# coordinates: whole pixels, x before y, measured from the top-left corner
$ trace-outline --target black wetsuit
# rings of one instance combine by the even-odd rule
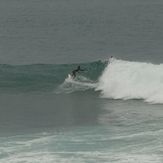
[[[85,71],[79,67],[81,66],[78,66],[78,68],[72,71],[72,75],[74,79],[76,77],[76,73],[80,71]]]

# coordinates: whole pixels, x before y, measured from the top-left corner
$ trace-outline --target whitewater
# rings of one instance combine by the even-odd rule
[[[70,79],[67,77],[63,83],[59,87],[59,91],[57,92],[67,93],[71,93],[77,91],[83,91],[93,89],[96,91],[100,91],[101,95],[99,96],[103,98],[114,99],[128,100],[131,99],[141,99],[145,101],[146,102],[154,104],[155,103],[163,103],[163,64],[155,65],[157,64],[138,62],[121,60],[119,59],[111,58],[107,63],[106,67],[105,68],[101,73],[97,80],[93,81],[88,78],[85,77],[80,75],[76,78],[74,79]]]
[[[163,159],[162,154],[163,132],[162,128],[163,118],[162,106],[163,100],[163,64],[156,64],[112,58],[104,61],[97,61],[80,64],[86,71],[79,73],[74,80],[68,77],[72,70],[78,66],[79,64],[45,64],[23,65],[0,65],[0,112],[0,162],[5,163],[19,163],[23,162],[27,163],[76,162],[82,163],[87,162],[100,162],[131,163],[148,163],[153,162],[162,163]]]
[[[25,65],[20,66],[14,65],[0,65],[0,70],[1,74],[0,79],[0,94],[5,92],[12,93],[16,92],[18,93],[35,92],[60,93],[73,93],[81,91],[85,91],[90,92],[99,93],[98,97],[117,100],[117,99],[124,100],[133,100],[131,99],[143,100],[146,102],[153,104],[163,104],[163,64],[157,64],[142,62],[125,60],[113,58],[108,59],[110,60],[101,61],[97,61],[85,63],[79,65],[87,71],[79,73],[75,79],[69,79],[67,75],[80,64],[43,64]]]
[[[97,61],[85,63],[81,63],[81,68],[88,70],[78,74],[75,79],[69,78],[68,74],[80,64],[62,64],[56,65],[43,64],[14,66],[8,65],[0,65],[1,76],[0,87],[0,162],[5,163],[33,163],[74,162],[83,163],[87,162],[140,163],[149,163],[151,162],[162,163],[163,159],[162,154],[163,150],[162,146],[163,142],[163,131],[162,127],[163,121],[163,115],[162,106],[163,100],[162,95],[163,64],[156,64],[112,58],[104,61]]]
[[[123,60],[111,59],[108,64],[101,76],[100,76],[97,89],[95,90],[101,90],[103,98],[104,97],[114,99],[121,99],[125,100],[130,99],[142,99],[147,102],[152,103],[163,103],[163,64],[155,65],[157,64],[126,61]]]
[[[163,163],[163,44],[163,0],[156,0],[78,0],[0,0],[0,163]],[[68,78],[68,75],[79,66],[86,71],[84,71],[78,73],[75,79]]]

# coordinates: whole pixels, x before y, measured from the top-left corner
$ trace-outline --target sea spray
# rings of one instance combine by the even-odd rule
[[[120,99],[124,100],[129,99],[142,99],[150,103],[163,103],[163,64],[158,65],[150,63],[135,62],[120,60],[113,58],[108,61],[110,62],[104,61],[105,62],[99,61],[87,63],[75,64],[46,65],[44,64],[15,66],[7,65],[0,65],[0,93],[6,92],[10,93],[21,92],[53,92],[58,93],[58,88],[62,88],[62,93],[69,93],[77,91],[81,91],[90,90],[92,91],[97,90],[101,92],[102,97],[114,99]],[[86,69],[86,71],[78,74],[76,80],[68,80],[67,75],[74,69],[78,66],[79,65],[84,69]]]
[[[80,91],[92,90],[93,88],[93,90],[97,87],[97,83],[91,80],[90,79],[80,75],[78,76],[74,79],[68,76],[62,84],[60,85],[59,86],[55,91],[55,93],[68,93],[68,94],[73,92]]]
[[[121,60],[113,59],[110,60],[110,61],[103,72],[99,79],[98,87],[95,89],[101,91],[102,97],[114,99],[142,99],[148,102],[153,103],[163,103],[163,64],[157,65],[150,63],[133,62]]]

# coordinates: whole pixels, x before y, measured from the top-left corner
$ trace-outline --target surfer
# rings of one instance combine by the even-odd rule
[[[78,66],[77,69],[73,70],[71,74],[71,75],[74,79],[76,77],[76,73],[80,72],[81,71],[85,71],[85,70],[80,68],[80,66]]]

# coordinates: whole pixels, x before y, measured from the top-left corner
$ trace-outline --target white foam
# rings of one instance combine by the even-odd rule
[[[153,162],[157,163],[161,163],[163,161],[162,160],[158,155],[152,154],[148,155],[144,154],[139,154],[121,153],[121,152],[116,154],[111,152],[63,152],[59,153],[51,152],[24,152],[26,153],[22,153],[16,154],[7,158],[5,158],[1,159],[1,163],[46,163],[74,163],[79,162],[77,163],[92,162],[102,162],[109,163],[107,162],[124,163],[141,163],[139,162],[146,163],[153,163]],[[67,157],[62,157],[65,156]]]
[[[69,76],[65,79],[64,83],[63,83],[59,86],[55,92],[60,93],[71,93],[77,91],[84,91],[89,89],[93,89],[97,87],[97,83],[96,83],[89,79],[83,76],[78,76],[74,79]]]
[[[102,97],[116,99],[142,99],[150,103],[163,103],[163,64],[157,65],[156,65],[149,63],[133,62],[121,60],[113,59],[111,59],[100,78],[99,77],[99,82],[98,86],[95,90],[101,90],[102,96]]]
[[[6,138],[6,142],[2,142],[4,148],[8,148],[12,147],[16,150],[6,151],[0,159],[0,163],[35,163],[72,163],[97,162],[130,163],[141,163],[139,162],[148,163],[153,162],[158,163],[162,163],[162,157],[161,153],[157,153],[158,149],[154,150],[156,152],[152,154],[151,147],[148,151],[148,145],[143,151],[141,146],[134,146],[127,144],[119,146],[119,148],[110,147],[106,148],[101,146],[99,148],[95,149],[97,147],[93,146],[97,143],[94,139],[93,144],[89,144],[88,148],[89,147],[94,147],[87,150],[83,150],[83,146],[79,147],[82,143],[87,143],[84,138],[77,134],[76,136],[72,137],[72,132],[70,135],[66,135],[60,134],[63,136],[50,134],[43,135],[37,134],[39,135],[33,135],[33,140],[31,135],[27,135],[27,139],[22,139],[20,142],[19,137],[10,140],[10,143],[5,146],[8,141]],[[76,145],[80,145],[74,150],[73,148],[69,148],[71,143],[76,143]],[[62,146],[65,139],[69,144]],[[61,145],[61,147],[67,147],[65,148],[57,148]],[[77,137],[78,141],[74,141]],[[80,142],[78,138],[82,139]],[[160,149],[162,147],[160,143]],[[72,140],[68,139],[71,137]],[[152,134],[154,133],[149,133]]]

